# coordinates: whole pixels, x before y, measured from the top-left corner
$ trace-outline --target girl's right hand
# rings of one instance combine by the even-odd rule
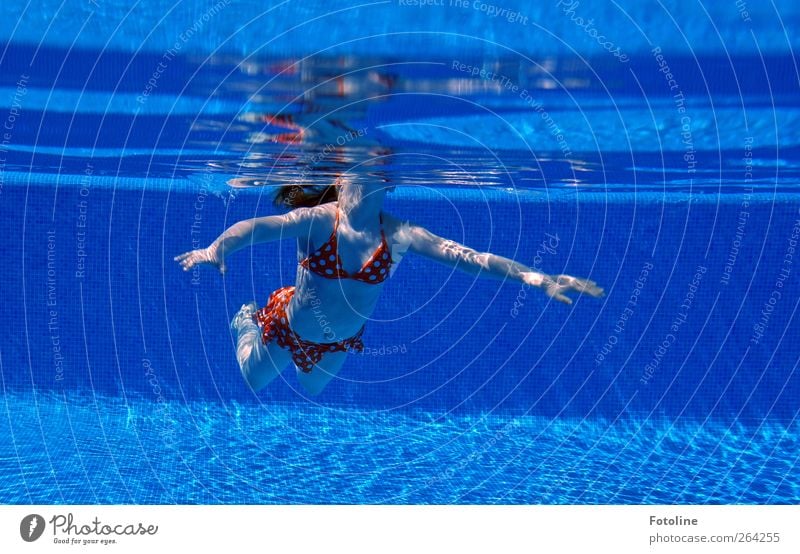
[[[175,257],[174,261],[178,262],[183,267],[184,271],[188,271],[196,265],[203,264],[208,264],[217,268],[221,274],[225,274],[226,269],[224,257],[218,253],[218,249],[212,245],[207,248],[199,249],[183,253]]]

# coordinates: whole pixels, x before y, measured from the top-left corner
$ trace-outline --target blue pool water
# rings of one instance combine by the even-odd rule
[[[631,0],[602,8],[516,2],[441,2],[416,8],[399,1],[340,5],[197,0],[168,5],[40,2],[35,11],[10,1],[0,6],[0,120],[0,201],[4,234],[0,369],[0,503],[797,503],[800,498],[800,389],[797,311],[800,303],[797,243],[800,234],[800,73],[794,56],[799,9],[787,1],[740,11],[737,4],[697,7],[675,2],[646,7]],[[388,282],[364,336],[366,344],[321,396],[306,397],[291,371],[256,395],[239,376],[229,324],[238,307],[293,281],[297,259],[292,243],[262,245],[230,258],[225,279],[211,271],[184,274],[172,256],[210,242],[235,220],[271,213],[275,184],[328,183],[342,175],[354,180],[394,182],[387,210],[478,249],[502,254],[547,272],[587,276],[606,288],[604,299],[579,298],[568,308],[514,282],[477,279],[409,255]],[[588,19],[627,56],[624,60],[602,47],[574,19]],[[504,17],[489,14],[489,5],[508,9]]]

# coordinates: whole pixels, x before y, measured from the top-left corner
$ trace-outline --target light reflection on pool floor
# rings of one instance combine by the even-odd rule
[[[612,420],[555,420],[534,416],[407,414],[325,408],[309,405],[224,405],[220,402],[166,403],[80,394],[32,393],[7,393],[2,402],[2,435],[9,438],[0,445],[0,502],[7,503],[573,503],[797,503],[800,498],[800,470],[797,466],[800,437],[796,421],[788,426],[775,422],[675,421],[626,417]]]

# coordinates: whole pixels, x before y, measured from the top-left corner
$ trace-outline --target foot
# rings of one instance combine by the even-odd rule
[[[253,323],[252,317],[257,309],[257,305],[255,301],[248,304],[243,304],[238,312],[233,318],[231,324],[231,330],[236,332],[239,334],[243,324],[248,323]]]

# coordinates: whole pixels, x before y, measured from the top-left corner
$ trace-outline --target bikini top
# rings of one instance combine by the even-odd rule
[[[381,217],[381,243],[374,253],[357,272],[350,274],[344,270],[338,252],[338,243],[337,234],[339,222],[339,211],[337,207],[335,224],[330,238],[314,252],[300,262],[301,266],[316,274],[329,279],[352,279],[371,284],[377,284],[382,282],[389,276],[392,263],[389,246],[386,240]]]

